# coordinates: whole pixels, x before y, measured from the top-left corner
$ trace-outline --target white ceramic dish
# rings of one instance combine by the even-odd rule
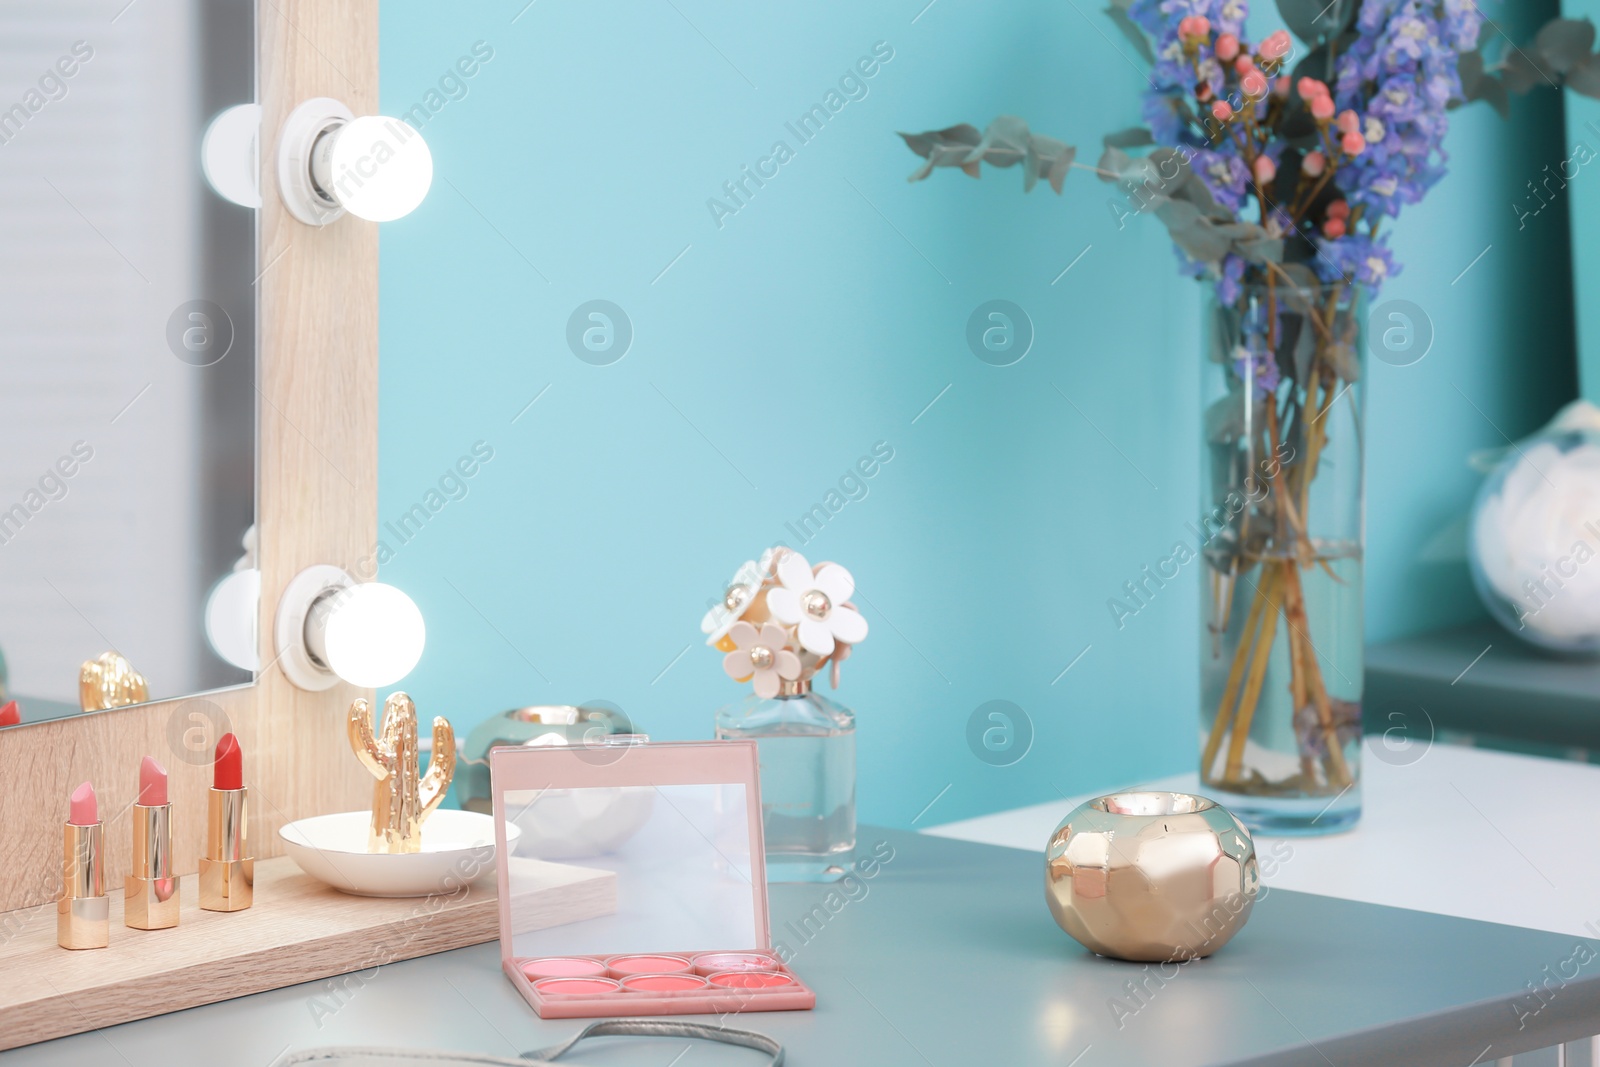
[[[432,813],[422,825],[422,851],[408,854],[375,854],[367,851],[371,812],[355,811],[314,817],[290,823],[278,831],[289,855],[305,873],[342,892],[373,897],[417,897],[458,894],[464,885],[493,875],[496,851],[494,821],[491,815],[443,808]],[[521,834],[515,825],[507,825],[508,846]]]

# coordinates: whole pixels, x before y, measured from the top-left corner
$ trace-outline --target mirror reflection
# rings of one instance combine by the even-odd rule
[[[249,0],[130,3],[125,0],[31,0],[0,5],[0,298],[0,402],[6,428],[0,470],[0,726],[78,715],[82,707],[169,698],[251,681],[254,622],[246,575],[216,589],[224,578],[253,567],[255,460],[255,212],[219,196],[202,176],[201,143],[215,115],[254,98],[254,12]],[[215,599],[211,628],[231,662],[207,635],[207,603]]]

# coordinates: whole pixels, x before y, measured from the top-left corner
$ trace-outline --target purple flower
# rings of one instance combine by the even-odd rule
[[[1318,255],[1314,264],[1318,273],[1325,281],[1350,280],[1368,287],[1375,292],[1389,278],[1399,273],[1400,269],[1387,245],[1387,237],[1375,239],[1363,234],[1351,234],[1334,240],[1322,239],[1317,241]]]

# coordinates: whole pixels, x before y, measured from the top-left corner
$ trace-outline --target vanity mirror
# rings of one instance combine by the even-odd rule
[[[6,444],[0,456],[0,702],[0,725],[33,724],[80,713],[80,666],[108,652],[118,652],[145,681],[145,699],[167,699],[252,682],[255,607],[234,579],[206,614],[213,589],[238,568],[255,568],[257,212],[218,196],[202,174],[201,145],[212,119],[230,106],[255,101],[255,10],[250,0],[133,4],[121,0],[28,0],[0,6],[0,236],[0,393],[6,414]],[[122,687],[122,702],[138,700],[139,687]]]
[[[313,566],[336,566],[365,580],[376,537],[378,226],[359,217],[313,226],[290,214],[279,189],[277,150],[290,115],[306,101],[332,97],[360,116],[377,112],[377,1],[253,0],[19,0],[0,11],[0,240],[8,243],[0,294],[0,366],[10,422],[0,464],[0,642],[26,728],[1,729],[0,951],[17,946],[62,890],[60,829],[69,794],[91,782],[113,842],[122,840],[140,782],[133,769],[148,755],[166,767],[174,811],[206,811],[213,747],[229,731],[249,755],[250,835],[259,862],[279,854],[277,827],[304,817],[359,807],[371,785],[343,742],[342,711],[372,692],[342,679],[311,692],[286,677],[272,635],[278,603],[295,577]],[[79,665],[99,660],[96,691],[139,695],[134,673],[145,679],[144,702],[78,715]],[[185,818],[172,824],[174,874],[192,876],[206,846],[205,819]],[[255,101],[260,119],[220,140],[202,166],[203,141],[215,118]],[[106,884],[119,887],[130,872],[128,848],[110,847],[103,860]],[[4,515],[20,502],[28,518],[4,529]],[[256,579],[232,568],[253,553]]]

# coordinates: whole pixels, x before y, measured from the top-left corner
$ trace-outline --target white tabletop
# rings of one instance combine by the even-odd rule
[[[1436,743],[1408,765],[1393,765],[1363,753],[1364,812],[1358,826],[1351,832],[1318,838],[1256,837],[1264,882],[1272,887],[1587,937],[1600,937],[1600,766]],[[931,835],[1040,851],[1058,823],[1085,795],[930,828]],[[1202,793],[1194,773],[1139,783],[1137,787]]]

